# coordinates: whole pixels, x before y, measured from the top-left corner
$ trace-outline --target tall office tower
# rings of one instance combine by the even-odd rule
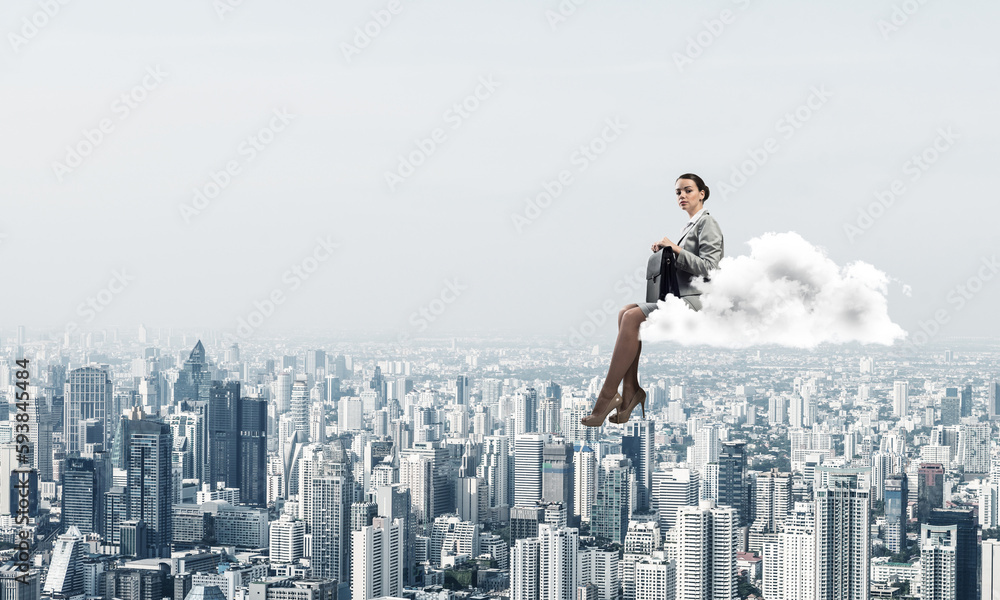
[[[389,522],[399,522],[402,528],[402,551],[403,579],[404,585],[410,585],[414,578],[413,568],[414,564],[415,542],[415,525],[411,509],[410,490],[401,484],[395,484],[377,488],[375,494],[379,515]]]
[[[996,600],[1000,594],[1000,541],[996,540],[983,540],[981,549],[982,551],[981,567],[982,571],[981,584],[981,600]]]
[[[566,508],[571,524],[575,526],[575,502],[574,467],[573,461],[574,455],[573,443],[559,441],[555,443],[546,443],[543,448],[542,477],[542,490],[541,499],[550,502],[561,502]]]
[[[652,421],[644,420],[632,421],[626,425],[627,435],[622,436],[622,451],[631,461],[636,471],[637,491],[637,510],[648,510],[650,506],[650,494],[652,486],[652,480],[654,445],[654,429]]]
[[[756,515],[749,532],[749,549],[761,553],[765,542],[779,532],[784,521],[792,507],[792,478],[791,473],[783,473],[773,469],[757,476],[755,493]]]
[[[240,385],[238,381],[225,382],[211,381],[206,423],[208,449],[203,482],[211,485],[214,490],[217,483],[224,483],[224,487],[239,487],[239,419]]]
[[[429,523],[434,518],[434,502],[432,468],[432,461],[426,457],[418,454],[404,453],[400,465],[400,483],[410,490],[412,510],[417,524]]]
[[[702,500],[697,507],[693,506],[680,507],[677,511],[677,598],[732,599],[736,598],[737,582],[736,560],[738,531],[738,515],[736,509],[728,507],[718,507],[713,500]]]
[[[794,428],[799,428],[806,427],[807,407],[804,398],[799,394],[791,394],[787,399],[788,407],[789,427]]]
[[[473,557],[479,555],[479,530],[476,524],[462,520],[458,517],[453,515],[435,517],[431,527],[429,562],[436,567],[441,567],[444,556],[459,554],[463,554]]]
[[[699,479],[697,471],[689,469],[674,468],[653,472],[653,483],[652,504],[658,515],[660,529],[664,534],[675,525],[677,509],[688,506],[697,506],[699,499]]]
[[[431,490],[433,497],[433,513],[429,518],[453,512],[455,507],[454,488],[453,482],[457,476],[458,465],[459,461],[451,459],[449,450],[440,442],[415,442],[407,453],[418,454],[427,457],[431,462],[432,481]]]
[[[176,464],[180,465],[182,478],[196,478],[203,481],[205,461],[205,436],[204,421],[202,415],[192,411],[186,411],[169,415],[163,419],[170,426],[175,444],[175,455],[178,455]],[[123,468],[127,456],[124,456],[123,449],[112,446],[113,461],[116,468]],[[121,428],[116,438],[116,444],[128,438],[125,431]]]
[[[325,375],[326,365],[326,354],[324,350],[307,350],[305,356],[305,370],[307,375],[314,380],[321,375]]]
[[[541,550],[541,540],[537,537],[518,539],[514,542],[511,560],[511,600],[541,600],[539,593],[539,565]]]
[[[510,532],[509,542],[512,547],[516,540],[538,536],[538,529],[539,525],[546,522],[546,512],[545,507],[536,505],[529,506],[519,505],[515,505],[510,508],[510,518],[509,522]]]
[[[269,528],[269,560],[271,564],[291,564],[304,556],[305,523],[286,514],[276,520],[271,522]]]
[[[745,526],[749,524],[749,505],[746,489],[746,466],[747,462],[746,449],[746,442],[742,441],[722,442],[722,451],[719,456],[718,495],[717,503],[721,506],[730,506],[736,509],[739,516],[739,526]]]
[[[921,600],[955,600],[957,588],[957,526],[933,526],[925,523],[920,527]],[[975,590],[975,582],[973,582],[973,593]]]
[[[239,430],[239,482],[241,503],[256,506],[267,506],[267,400],[259,397],[242,397],[240,401]]]
[[[542,497],[542,467],[544,446],[548,439],[548,435],[523,434],[516,437],[515,441],[514,504],[532,505]]]
[[[763,593],[768,600],[795,600],[815,598],[816,572],[816,555],[815,518],[812,503],[798,503],[786,518],[779,533],[765,543],[762,554],[764,558]]]
[[[893,388],[893,416],[900,418],[906,417],[908,409],[908,381],[894,381]]]
[[[815,491],[816,555],[816,596],[817,600],[867,600],[870,593],[870,579],[869,574],[870,558],[869,491],[858,469],[829,470],[826,474],[826,485]]]
[[[303,380],[297,380],[292,384],[291,401],[291,415],[295,430],[301,431],[307,436],[309,432],[309,411],[310,403],[307,383]]]
[[[618,600],[621,583],[619,559],[619,549],[614,546],[601,546],[589,545],[578,549],[578,586],[594,585],[597,600]]]
[[[87,366],[70,371],[64,394],[64,436],[67,452],[86,452],[86,426],[88,421],[97,420],[103,429],[103,440],[104,448],[110,448],[115,429],[115,415],[112,406],[113,386],[108,372],[104,367]]]
[[[324,467],[324,474],[312,477],[312,510],[310,531],[312,536],[311,557],[310,561],[312,576],[333,579],[341,582],[349,581],[349,509],[352,498],[352,483],[347,475],[327,475]]]
[[[942,465],[937,463],[921,463],[918,470],[917,484],[918,508],[917,513],[919,523],[928,522],[930,511],[935,508],[942,508],[944,504],[944,475],[945,471]]]
[[[578,573],[578,555],[579,537],[577,528],[555,528],[548,524],[541,524],[539,528],[538,589],[538,599],[573,600],[579,578]]]
[[[961,400],[957,387],[947,387],[945,396],[941,398],[941,424],[946,426],[959,425],[961,414]]]
[[[1000,418],[1000,381],[993,380],[988,384],[987,397],[987,412],[990,420],[994,420]]]
[[[507,487],[508,475],[508,461],[509,455],[508,440],[507,436],[488,436],[484,438],[480,463],[477,468],[477,476],[485,480],[489,491],[489,507],[496,508],[503,506],[508,506],[508,500],[509,496]]]
[[[590,522],[592,517],[592,509],[597,496],[598,474],[598,466],[596,460],[596,455],[592,448],[584,444],[575,446],[574,459],[574,493],[573,507],[574,515],[584,522]]]
[[[147,529],[147,546],[143,555],[150,557],[169,557],[172,538],[172,507],[174,495],[171,461],[172,435],[169,426],[157,420],[142,418],[129,422],[129,457],[127,478],[128,518],[132,520],[143,520]]]
[[[317,443],[324,443],[326,440],[326,418],[324,405],[318,402],[311,405],[309,417],[309,439]],[[381,421],[382,426],[380,431],[375,432],[378,437],[385,437],[388,431],[388,417],[386,412],[385,419]]]
[[[291,408],[291,398],[293,379],[293,373],[287,370],[278,374],[275,380],[272,384],[272,396],[275,400],[277,412],[281,414],[287,413]]]
[[[340,398],[338,405],[337,417],[338,425],[338,433],[344,433],[350,431],[358,431],[363,429],[363,409],[361,399],[354,397],[345,397]]]
[[[117,545],[121,544],[120,535],[120,524],[128,520],[128,497],[126,488],[122,486],[112,486],[104,495],[103,503],[104,511],[103,521],[105,529],[101,532],[106,544]]]
[[[623,590],[623,598],[627,600],[634,600],[636,596],[636,583],[635,570],[636,564],[656,551],[662,551],[663,547],[659,524],[655,521],[645,522],[630,520],[624,543],[624,553],[621,560],[621,583]]]
[[[349,517],[349,530],[352,532],[360,531],[363,527],[372,525],[373,520],[377,515],[378,508],[376,502],[355,502],[351,503]]]
[[[457,513],[462,520],[478,524],[488,521],[489,512],[489,493],[488,486],[483,478],[476,477],[459,477],[456,484]]]
[[[768,419],[769,425],[780,425],[786,422],[786,418],[788,413],[787,399],[783,396],[775,394],[770,397],[768,403]]]
[[[959,454],[965,473],[985,474],[989,472],[990,464],[990,439],[991,427],[989,423],[978,423],[971,425],[960,425]]]
[[[59,535],[54,544],[51,561],[42,591],[55,597],[68,598],[79,595],[84,593],[84,580],[83,559],[87,551],[87,547],[82,533],[75,527],[71,527],[66,533]]]
[[[559,400],[552,398],[541,398],[539,402],[537,418],[538,427],[538,431],[544,433],[559,433],[561,428],[561,408]]]
[[[203,343],[199,340],[192,350],[178,374],[178,380],[174,383],[173,394],[173,402],[178,405],[182,402],[207,402],[209,398],[211,375]]]
[[[537,432],[537,405],[533,396],[526,391],[522,390],[515,393],[513,398],[514,410],[513,419],[514,427],[513,431],[516,436]]]
[[[398,597],[402,594],[403,580],[403,527],[400,520],[389,522],[387,518],[376,517],[372,524],[352,533],[351,598],[359,600],[369,600],[375,598]]]
[[[342,380],[348,377],[350,372],[347,367],[347,358],[341,354],[333,358],[331,368],[333,375],[334,375]]]
[[[591,514],[591,533],[600,539],[605,539],[612,543],[623,543],[627,531],[631,489],[634,481],[634,472],[629,460],[622,454],[606,456],[601,465],[597,495]]]
[[[956,577],[955,598],[975,598],[977,589],[979,553],[976,517],[972,509],[944,508],[935,508],[930,511],[927,524],[933,527],[955,527],[956,533],[955,541],[956,551]]]
[[[469,405],[470,395],[471,390],[470,381],[468,375],[463,374],[456,377],[456,390],[455,403],[459,405],[465,406]]]
[[[676,562],[671,559],[667,559],[664,552],[660,551],[643,558],[635,564],[634,569],[635,582],[632,588],[635,592],[630,596],[625,596],[623,600],[672,600],[677,597],[677,575]]]
[[[886,477],[884,485],[884,500],[886,523],[886,546],[893,553],[899,553],[906,549],[906,512],[908,492],[908,479],[903,475],[896,474]]]
[[[110,487],[111,479],[109,453],[95,453],[95,458],[82,458],[77,455],[68,456],[64,464],[64,472],[62,476],[62,507],[61,522],[64,531],[74,526],[82,533],[104,534],[104,509],[103,505],[104,495]]]
[[[719,427],[713,424],[700,427],[694,437],[695,441],[694,445],[688,449],[690,457],[689,461],[694,469],[703,475],[706,464],[717,463],[721,447],[719,440]]]
[[[967,417],[972,415],[972,386],[967,384],[967,385],[963,387],[961,391],[960,412],[960,417]]]

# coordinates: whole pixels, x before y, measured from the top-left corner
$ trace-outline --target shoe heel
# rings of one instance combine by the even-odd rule
[[[644,420],[646,418],[645,411],[645,395],[640,402],[640,404],[642,411],[642,416]]]

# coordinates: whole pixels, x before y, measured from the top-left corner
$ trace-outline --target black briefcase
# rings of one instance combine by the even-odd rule
[[[663,299],[668,295],[674,295],[679,297],[679,284],[675,261],[676,257],[670,248],[662,248],[648,258],[646,276],[647,280],[646,297],[646,302],[655,302]]]

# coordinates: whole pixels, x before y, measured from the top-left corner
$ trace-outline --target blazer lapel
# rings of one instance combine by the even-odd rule
[[[687,227],[680,239],[676,242],[678,245],[690,234],[693,229],[695,229],[698,223],[704,216],[709,213],[706,211],[702,211],[697,220],[692,223],[690,227]]]

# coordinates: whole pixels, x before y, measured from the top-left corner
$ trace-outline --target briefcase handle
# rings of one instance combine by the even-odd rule
[[[666,247],[662,249],[661,259],[659,300],[664,300],[668,294],[680,297],[679,290],[679,282],[676,267],[676,258],[671,248]]]

